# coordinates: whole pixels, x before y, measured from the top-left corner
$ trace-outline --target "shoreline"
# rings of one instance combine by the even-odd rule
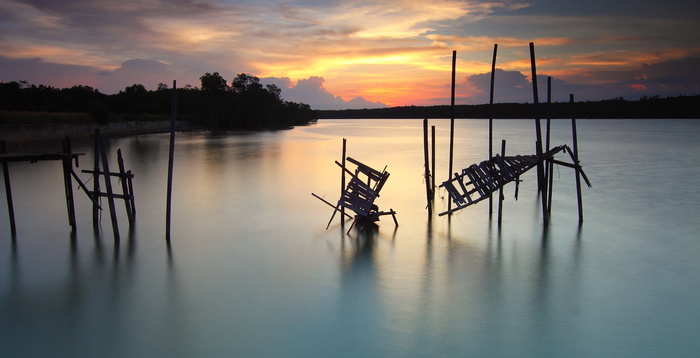
[[[170,131],[171,121],[127,121],[125,122],[115,122],[102,125],[92,123],[76,124],[8,124],[0,125],[0,140],[4,140],[8,152],[36,146],[51,145],[55,143],[59,143],[66,137],[73,139],[93,138],[96,129],[100,129],[100,134],[105,137],[160,133],[166,133]],[[185,121],[176,121],[176,132],[189,131],[200,129]]]

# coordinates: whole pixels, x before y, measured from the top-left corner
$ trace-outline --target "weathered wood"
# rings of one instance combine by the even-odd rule
[[[465,201],[462,196],[457,190],[452,183],[448,181],[442,184],[441,187],[444,187],[454,202],[458,205],[462,205]]]
[[[72,186],[72,178],[71,174],[72,170],[72,158],[69,156],[63,156],[61,159],[62,163],[66,201],[67,211],[70,225],[72,230],[75,231],[77,225],[76,223],[74,198]],[[66,137],[63,141],[63,153],[71,154],[71,149],[70,140]]]
[[[134,193],[133,184],[133,176],[130,170],[127,173],[128,193],[131,197],[130,204],[131,202],[131,212],[135,219],[136,216],[135,197]]]
[[[74,179],[77,181],[79,185],[88,196],[88,197],[95,206],[96,204],[99,209],[99,204],[96,198],[92,193],[80,179],[77,175],[74,170],[71,169],[71,173]]]
[[[470,196],[470,194],[471,194],[467,188],[468,182],[466,185],[463,181],[463,175],[461,176],[456,173],[455,174],[455,180],[459,185],[463,192],[462,197],[464,198],[471,204],[472,200]]]
[[[499,191],[499,197],[498,214],[497,221],[499,226],[501,225],[502,221],[502,213],[504,196],[503,193],[503,187],[505,184],[505,182],[500,186]],[[505,158],[506,144],[506,140],[502,140],[501,147],[501,153],[500,158],[502,163],[505,162],[501,159]],[[509,171],[509,178],[513,178],[512,172]],[[503,167],[502,170],[503,172]]]
[[[128,181],[123,179],[127,177],[127,176],[121,151],[121,149],[117,149],[117,158],[120,178],[122,178],[121,183],[123,196],[127,217],[131,225],[133,225],[135,218],[132,212],[132,203],[134,198],[128,194],[129,192]]]
[[[449,155],[448,176],[449,178],[453,172],[453,166],[454,138],[454,125],[455,117],[454,113],[455,101],[455,88],[456,66],[456,51],[453,51],[452,60],[452,75],[451,96],[450,114],[451,112],[450,128]],[[448,212],[451,206],[451,202],[448,200]]]
[[[94,153],[93,192],[96,193],[100,192],[100,186],[99,181],[100,171],[99,138],[100,138],[99,129],[95,129],[94,148]],[[96,233],[98,232],[99,224],[99,213],[101,209],[98,201],[94,199],[93,203],[92,214],[93,224],[93,228]]]
[[[530,52],[532,76],[533,100],[535,115],[536,137],[536,154],[538,158],[537,171],[537,183],[538,189],[541,194],[543,218],[544,223],[548,223],[548,218],[546,206],[546,184],[544,172],[544,167],[542,159],[543,155],[541,127],[539,115],[539,107],[537,77],[535,52],[533,41],[530,44]]]
[[[572,133],[574,150],[573,152],[574,162],[576,165],[576,182],[577,196],[578,212],[579,224],[583,222],[583,216],[582,195],[581,190],[580,175],[582,172],[580,165],[578,153],[578,147],[577,136],[576,121],[575,108],[574,95],[570,93],[570,101],[572,108]],[[591,185],[587,178],[585,178],[589,186]]]
[[[73,160],[78,166],[78,158],[84,153],[72,153],[70,140],[67,136],[63,141],[62,146],[62,151],[58,153],[42,154],[15,154],[5,153],[4,144],[0,151],[0,162],[2,162],[4,179],[6,188],[6,194],[8,206],[8,213],[10,217],[10,225],[13,242],[16,237],[16,232],[15,216],[12,197],[8,163],[13,162],[19,162],[23,161],[33,163],[44,161],[57,160],[61,161],[63,174],[64,190],[66,201],[66,206],[69,223],[73,232],[76,230],[75,205],[75,201],[73,191],[73,178],[77,181],[83,190],[88,193],[87,189],[81,181],[73,169]],[[95,199],[88,194],[88,196],[91,200]]]
[[[94,193],[96,192],[89,191],[88,193],[93,196],[98,197],[104,197],[108,198],[111,197],[115,199],[122,199],[129,200],[133,199],[133,196],[129,194],[118,194],[114,193],[110,194],[104,192],[100,192]]]
[[[341,175],[341,197],[345,188],[346,184],[345,171],[349,172],[346,167],[346,159],[347,143],[347,139],[343,137],[342,146],[342,151],[341,156],[342,160],[341,167],[342,170]],[[345,208],[341,206],[341,214],[343,215],[347,215],[345,212]],[[344,221],[341,216],[341,228],[344,224]],[[351,176],[353,174],[350,172]]]
[[[428,210],[428,215],[432,217],[432,198],[433,196],[431,192],[430,182],[431,182],[430,178],[431,176],[429,162],[429,154],[428,131],[428,120],[426,117],[423,121],[423,129],[424,151],[424,178],[426,190],[426,198],[427,202],[426,206]]]
[[[432,196],[431,201],[434,205],[436,187],[435,182],[435,163],[436,153],[435,149],[436,143],[436,128],[433,124],[431,127],[431,174],[432,172],[431,179],[431,188]]]
[[[114,199],[114,195],[111,183],[111,175],[104,175],[105,185],[110,213],[110,215],[113,231],[115,243],[118,243],[120,240],[119,230]],[[104,141],[100,139],[99,147],[103,168],[105,172],[109,172],[109,168],[107,155],[105,146]]]
[[[348,174],[351,176],[355,176],[356,174],[356,173],[351,171],[346,168],[344,168],[344,164],[341,163],[336,160],[335,163],[337,165],[347,174]],[[345,180],[343,177],[342,180],[343,184],[345,181]]]
[[[335,208],[335,206],[323,198],[314,193],[312,193],[313,196],[330,206],[330,207]],[[349,218],[353,218],[349,214],[343,213],[343,215]]]
[[[134,174],[129,171],[123,172],[125,173],[117,172],[107,172],[100,170],[94,171],[96,170],[81,170],[82,173],[96,174],[103,175],[109,175],[113,177],[117,177],[121,179],[125,179],[134,178]]]
[[[170,235],[172,204],[172,183],[174,164],[174,155],[175,133],[175,125],[177,114],[177,91],[176,80],[173,80],[171,103],[171,123],[170,130],[169,153],[167,185],[166,200],[166,242],[170,243],[171,236]]]
[[[454,211],[448,205],[448,210],[439,214],[441,216],[474,204],[489,197],[495,192],[511,181],[516,181],[516,197],[517,195],[517,182],[519,175],[534,167],[540,162],[536,155],[527,155],[507,156],[497,154],[494,158],[475,164],[463,169],[461,174],[455,173],[453,178],[439,185],[447,189],[451,199],[459,206]],[[543,160],[551,160],[552,156],[568,148],[565,144],[551,149],[542,155]],[[472,198],[471,194],[477,194],[478,198]],[[465,183],[465,178],[470,180]],[[457,189],[461,188],[462,192]]]
[[[9,172],[9,167],[7,162],[3,161],[2,163],[4,180],[6,197],[10,226],[12,241],[15,242],[17,233],[16,227],[14,210],[12,194],[10,177]],[[0,141],[0,154],[6,154],[6,144],[4,139]]]
[[[488,148],[488,158],[492,158],[493,156],[493,115],[494,93],[495,75],[497,52],[498,45],[494,43],[494,48],[493,53],[491,71],[490,91],[489,110],[489,125]],[[493,202],[491,194],[489,197],[489,221],[492,217],[493,207]]]

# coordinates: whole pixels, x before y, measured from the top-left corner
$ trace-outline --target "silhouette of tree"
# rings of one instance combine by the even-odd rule
[[[200,77],[201,85],[201,90],[209,92],[214,92],[227,91],[229,88],[225,80],[217,71],[212,74],[207,72],[202,76]]]

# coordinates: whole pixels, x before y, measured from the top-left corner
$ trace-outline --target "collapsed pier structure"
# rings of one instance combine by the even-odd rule
[[[74,169],[79,167],[79,159],[84,153],[72,153],[70,138],[66,137],[63,141],[61,152],[45,154],[22,154],[6,153],[4,140],[0,142],[0,159],[3,169],[3,173],[12,240],[16,240],[17,232],[10,177],[9,162],[25,162],[36,163],[40,161],[53,161],[58,160],[62,161],[64,186],[69,224],[74,233],[77,227],[75,209],[75,200],[73,190],[74,179],[92,203],[93,211],[93,226],[96,232],[99,228],[99,219],[102,208],[100,204],[100,197],[107,198],[114,236],[116,243],[120,238],[116,210],[115,199],[123,200],[130,225],[134,223],[136,210],[134,199],[133,180],[134,176],[131,170],[126,170],[120,149],[117,153],[118,173],[109,170],[108,158],[104,142],[96,129],[95,136],[94,166],[92,170],[84,170],[80,172],[92,174],[93,188],[89,189],[76,173]],[[114,189],[111,178],[118,178],[121,188],[121,193]],[[100,185],[101,177],[104,181],[104,186],[102,190]]]
[[[587,185],[591,187],[590,182],[580,166],[573,151],[566,145],[561,145],[551,149],[540,156],[534,155],[526,155],[504,156],[497,154],[492,158],[465,168],[459,173],[455,173],[454,177],[443,182],[439,187],[445,189],[455,207],[440,213],[441,216],[460,210],[489,198],[497,191],[501,190],[508,183],[515,181],[516,185],[516,199],[517,197],[517,186],[520,181],[519,176],[540,164],[544,164],[548,168],[552,168],[553,163],[575,169],[583,178]],[[567,152],[574,163],[569,163],[554,159],[554,156],[561,152]],[[549,187],[550,191],[548,197],[551,197],[551,187],[552,170],[548,174],[550,181]]]
[[[388,211],[380,211],[378,207],[374,202],[380,196],[378,195],[391,174],[386,171],[386,166],[381,172],[357,160],[345,155],[346,143],[346,139],[343,139],[343,157],[342,162],[335,162],[342,169],[341,184],[342,190],[340,198],[335,205],[327,201],[321,197],[313,193],[312,195],[335,209],[334,210],[326,228],[328,229],[336,214],[340,211],[342,216],[353,218],[351,215],[345,213],[345,209],[349,209],[355,213],[354,220],[348,232],[357,225],[358,230],[362,231],[368,226],[374,224],[382,216],[387,215],[391,215],[396,226],[398,226],[398,222],[396,218],[396,213],[392,208]],[[356,166],[354,171],[349,170],[346,165],[346,161]],[[346,174],[351,177],[345,186]]]

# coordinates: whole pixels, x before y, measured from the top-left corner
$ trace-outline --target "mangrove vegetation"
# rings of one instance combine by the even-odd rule
[[[154,90],[147,90],[142,84],[134,84],[115,94],[106,95],[91,87],[82,85],[60,89],[48,86],[29,84],[25,82],[0,83],[0,124],[45,123],[67,123],[86,120],[103,124],[113,121],[132,120],[166,120],[170,118],[172,103],[172,88],[162,83]],[[230,84],[217,72],[204,74],[200,77],[201,87],[185,86],[177,89],[177,109],[178,119],[188,121],[194,125],[212,129],[241,130],[283,129],[316,122],[316,113],[306,104],[286,101],[281,98],[281,89],[274,85],[263,86],[257,77],[242,72]]]

